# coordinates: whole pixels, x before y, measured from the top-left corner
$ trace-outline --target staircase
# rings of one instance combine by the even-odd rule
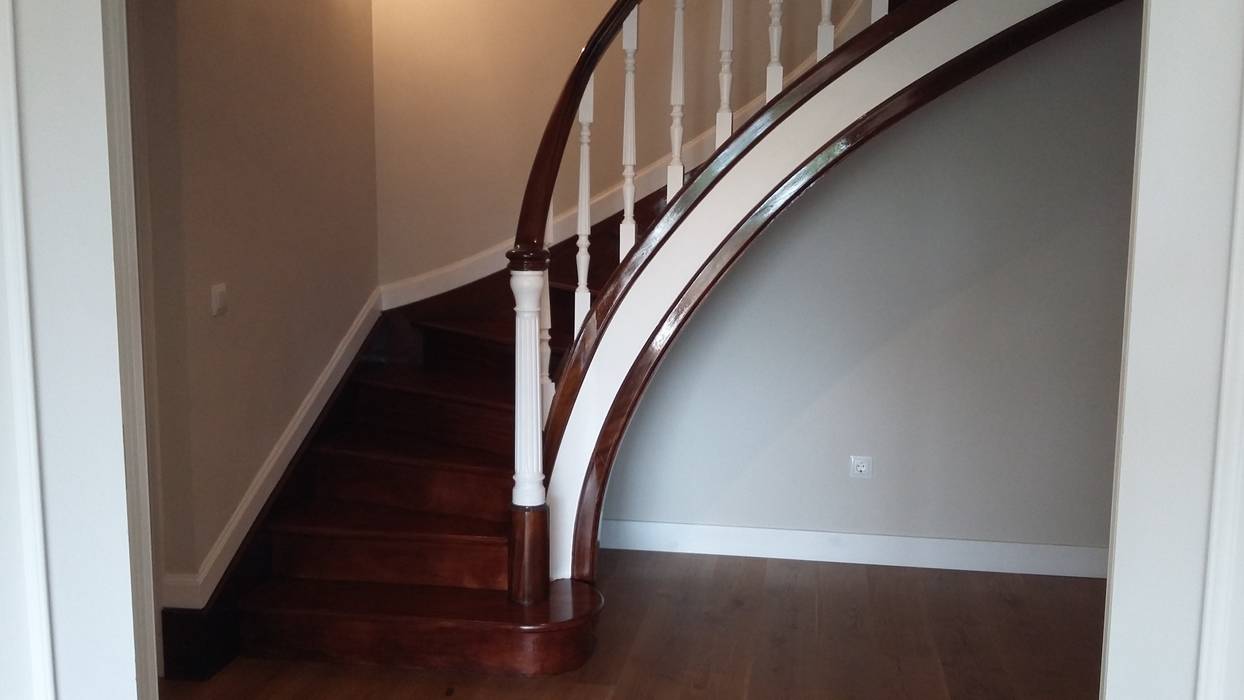
[[[384,313],[205,610],[164,610],[165,669],[172,676],[208,676],[236,653],[321,660],[525,674],[552,674],[579,667],[592,653],[594,624],[604,601],[594,586],[598,523],[610,469],[628,422],[663,353],[709,291],[774,217],[845,156],[911,112],[1022,49],[1121,0],[873,0],[871,26],[836,49],[829,2],[822,0],[817,55],[825,57],[783,90],[780,57],[782,2],[771,0],[767,105],[736,130],[729,100],[733,37],[729,10],[721,27],[721,105],[714,134],[718,148],[701,168],[688,173],[682,160],[682,23],[686,2],[674,0],[674,73],[671,77],[671,158],[665,187],[635,202],[634,90],[638,0],[617,0],[587,43],[545,130],[524,198],[508,268],[450,292]],[[590,148],[594,70],[616,37],[626,55],[622,212],[590,226]],[[565,144],[576,121],[579,128],[579,215],[575,238],[548,247],[548,212]],[[559,510],[550,514],[545,488]]]
[[[547,602],[525,607],[509,601],[510,500],[513,477],[514,324],[506,273],[500,272],[448,293],[385,313],[321,425],[315,431],[258,533],[257,548],[264,560],[237,603],[242,652],[253,655],[529,674],[554,673],[581,665],[592,651],[593,623],[604,601],[591,584],[566,580],[552,583]],[[552,247],[549,288],[555,329],[570,328],[576,277],[574,240]],[[589,284],[599,290],[615,267],[620,213],[592,227],[603,251],[592,256]],[[665,205],[663,189],[636,203],[636,220],[644,231]],[[550,343],[556,360],[571,342],[567,334],[554,332]]]

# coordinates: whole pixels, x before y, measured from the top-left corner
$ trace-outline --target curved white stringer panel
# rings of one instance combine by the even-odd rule
[[[1056,4],[1057,0],[959,0],[885,45],[820,90],[764,136],[721,177],[653,254],[617,307],[611,322],[603,331],[568,420],[549,483],[548,500],[550,515],[550,574],[555,579],[571,577],[575,522],[587,469],[612,404],[635,361],[677,297],[731,231],[802,162],[853,123],[919,79],[972,48],[1024,20]]]

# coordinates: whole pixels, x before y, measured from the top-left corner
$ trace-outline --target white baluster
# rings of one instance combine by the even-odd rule
[[[719,148],[730,136],[733,129],[733,113],[731,105],[731,98],[733,39],[733,0],[721,0],[720,57],[721,66],[719,76],[720,106],[716,116],[716,132],[715,144]]]
[[[543,276],[543,285],[540,302],[539,340],[541,415],[541,427],[547,418],[555,393],[555,386],[551,379],[550,373],[551,365],[551,310],[549,280],[549,274],[546,266]],[[550,211],[547,221],[544,244],[547,250],[551,245],[551,236],[552,212]]]
[[[591,219],[590,158],[591,125],[593,121],[594,101],[594,76],[589,79],[578,113],[578,120],[580,124],[580,154],[577,222],[577,252],[576,257],[577,279],[574,309],[574,331],[576,335],[583,324],[590,307],[591,300],[588,279],[590,256],[589,251]]]
[[[539,506],[545,504],[545,491],[543,479],[541,397],[539,384],[540,356],[538,340],[542,290],[545,286],[545,272],[511,270],[511,288],[516,301],[515,394],[515,436],[514,440],[515,468],[512,503],[521,506]]]
[[[623,167],[623,219],[620,226],[619,237],[619,258],[624,258],[634,245],[636,236],[636,224],[634,219],[636,142],[635,127],[635,57],[638,46],[638,7],[636,7],[624,22],[622,34],[625,68],[622,163]]]
[[[831,0],[821,0],[821,18],[817,28],[817,40],[816,57],[818,61],[829,55],[834,48],[835,30],[831,17]]]
[[[769,37],[770,59],[766,72],[766,100],[771,100],[783,89],[783,68],[780,57],[782,30],[781,22],[782,14],[782,0],[770,0],[770,14]]]
[[[667,201],[671,201],[683,185],[685,172],[682,160],[684,97],[684,22],[685,0],[674,0],[674,13],[671,86],[670,90],[671,118],[670,136],[671,140],[671,161],[667,168]]]
[[[889,6],[889,0],[871,0],[871,22],[876,22],[888,14]]]

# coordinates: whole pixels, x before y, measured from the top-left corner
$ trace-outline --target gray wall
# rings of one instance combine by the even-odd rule
[[[1109,526],[1138,78],[1140,3],[1131,1],[1072,28],[972,80],[860,150],[780,217],[722,283],[685,330],[656,376],[621,449],[604,512],[607,519],[779,528],[1105,547]],[[872,480],[849,479],[848,460],[855,453],[876,458]]]

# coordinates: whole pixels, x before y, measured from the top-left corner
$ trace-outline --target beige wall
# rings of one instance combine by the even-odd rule
[[[380,279],[387,283],[435,269],[481,251],[513,235],[522,194],[544,124],[584,41],[611,4],[611,0],[534,0],[527,2],[484,0],[373,1]],[[649,164],[669,154],[670,2],[661,0],[644,3],[640,15],[638,68],[638,163]],[[711,127],[717,107],[719,1],[690,0],[686,18],[687,139]],[[598,70],[596,122],[593,132],[593,181],[597,192],[620,180],[622,60],[616,41]],[[767,51],[768,3],[764,0],[737,0],[736,5],[735,108],[763,92]],[[815,0],[788,0],[785,4],[783,62],[790,68],[812,55],[820,4]],[[574,207],[578,145],[568,148],[553,209],[558,212]],[[841,20],[854,3],[835,0],[835,15]],[[844,26],[843,37],[857,31],[858,20]],[[868,10],[866,0],[855,18],[863,19]]]
[[[164,569],[171,572],[194,572],[376,283],[376,225],[370,3],[366,0],[133,0],[131,33],[134,60],[136,157],[140,181],[140,225],[147,242],[149,318],[157,331],[147,350],[155,352],[154,406]],[[222,318],[209,316],[209,286],[227,282],[231,307]]]

